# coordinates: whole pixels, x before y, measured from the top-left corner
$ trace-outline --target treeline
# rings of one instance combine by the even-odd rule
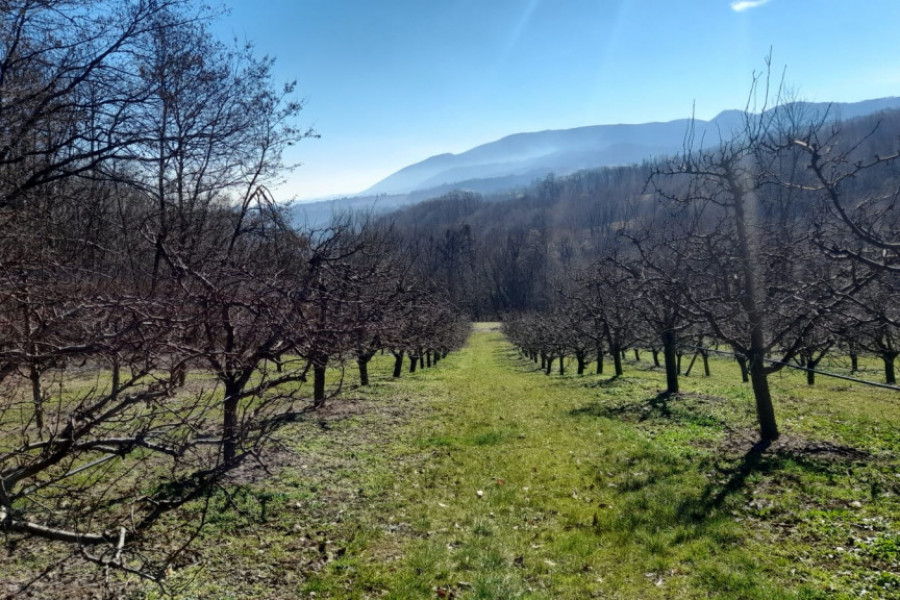
[[[554,302],[556,274],[567,270],[578,257],[591,259],[627,223],[657,211],[659,196],[649,183],[656,166],[648,164],[591,170],[560,178],[550,176],[527,187],[507,193],[484,196],[468,192],[455,192],[393,213],[386,218],[414,242],[419,250],[416,260],[451,292],[452,299],[476,319],[496,319],[509,312],[546,311]],[[842,140],[859,142],[856,154],[890,156],[900,125],[900,111],[890,111],[840,124]],[[840,181],[843,194],[878,184],[888,167],[884,166]],[[819,210],[815,193],[797,194],[794,201],[805,210]],[[810,115],[822,128],[821,134],[837,126],[818,115]],[[784,119],[784,113],[777,110],[766,115],[769,120]],[[704,140],[707,150],[716,146],[719,140]],[[786,105],[784,111],[796,110],[797,105]]]
[[[392,213],[383,219],[393,224],[417,248],[416,259],[422,269],[449,291],[451,299],[476,320],[491,320],[511,311],[543,310],[549,306],[553,293],[550,280],[585,244],[608,235],[616,223],[625,219],[630,209],[623,200],[640,196],[650,172],[649,164],[586,171],[562,178],[549,176],[523,189],[490,196],[458,191]]]
[[[896,384],[895,362],[900,350],[900,161],[897,154],[900,113],[890,112],[842,123],[802,112],[801,105],[774,103],[775,107],[761,113],[746,112],[743,130],[729,140],[688,142],[682,154],[653,164],[594,172],[559,180],[549,178],[522,192],[520,199],[445,198],[405,211],[395,218],[426,248],[434,276],[445,281],[451,296],[463,289],[473,315],[502,315],[508,335],[548,371],[563,357],[575,357],[578,373],[590,362],[611,358],[615,375],[622,373],[621,356],[626,349],[647,349],[666,366],[668,394],[678,392],[678,357],[687,349],[702,356],[717,347],[734,353],[754,391],[762,439],[776,439],[779,433],[767,377],[790,363],[814,370],[826,353],[840,349],[854,360],[863,352],[883,360],[885,383]],[[427,215],[415,226],[409,222],[419,210]]]
[[[270,60],[257,58],[250,47],[227,47],[209,34],[210,15],[187,0],[52,2],[18,0],[0,5],[0,337],[0,528],[10,549],[36,539],[72,545],[80,558],[158,581],[204,522],[205,504],[225,476],[258,452],[275,431],[325,403],[327,367],[356,363],[362,385],[368,384],[368,362],[380,350],[428,367],[464,342],[469,325],[441,292],[412,267],[411,248],[391,228],[369,222],[338,221],[319,231],[301,231],[288,224],[265,186],[283,174],[282,150],[312,133],[296,126],[300,105],[291,86],[274,85]]]

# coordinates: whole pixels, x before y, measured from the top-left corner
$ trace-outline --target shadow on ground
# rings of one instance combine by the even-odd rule
[[[652,420],[664,420],[682,424],[690,424],[707,427],[726,427],[724,421],[707,410],[716,402],[722,401],[713,397],[696,394],[671,394],[663,392],[649,398],[633,400],[627,399],[603,399],[570,411],[570,415],[576,417],[594,417],[612,419],[634,423],[639,423]],[[615,383],[616,377],[600,383],[609,385]]]

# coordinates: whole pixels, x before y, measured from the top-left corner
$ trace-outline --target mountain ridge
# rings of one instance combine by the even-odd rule
[[[590,125],[567,129],[549,129],[533,132],[517,132],[457,154],[445,153],[432,156],[397,171],[362,193],[296,204],[291,207],[292,220],[300,224],[319,225],[326,223],[334,216],[354,212],[379,214],[414,204],[456,190],[491,194],[517,189],[550,174],[563,176],[582,170],[633,164],[682,151],[691,118],[635,124]],[[847,120],[893,109],[900,109],[900,97],[887,97],[850,103],[824,103],[798,102],[785,104],[782,109]],[[746,111],[728,108],[708,121],[695,121],[694,139],[705,146],[742,128]],[[639,133],[618,142],[614,139],[600,145],[591,141],[591,134],[599,130],[619,135]],[[558,139],[581,139],[580,143],[559,146]],[[661,131],[666,135],[655,136]]]
[[[730,136],[743,125],[745,110],[729,109],[722,111],[708,121],[687,118],[632,124],[624,123],[580,126],[566,129],[548,129],[530,132],[516,132],[460,153],[442,153],[404,167],[362,192],[362,196],[405,194],[456,183],[517,175],[526,172],[567,174],[583,168],[622,165],[662,155],[673,154],[682,149],[688,128],[693,122],[695,139],[717,139]],[[849,103],[792,102],[778,108],[782,110],[800,111],[834,119],[848,119],[888,109],[900,109],[900,97],[889,97]],[[632,151],[620,155],[609,150],[627,145]],[[595,151],[598,159],[587,164],[584,156]]]

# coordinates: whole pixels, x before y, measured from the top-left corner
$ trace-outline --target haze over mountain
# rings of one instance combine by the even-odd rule
[[[674,154],[682,149],[686,133],[691,123],[689,118],[659,123],[600,125],[567,129],[514,134],[458,154],[441,154],[403,168],[365,191],[362,195],[403,194],[454,184],[478,188],[477,180],[523,176],[533,179],[552,173],[562,175],[586,168],[630,164],[651,158]],[[829,108],[834,117],[848,119],[892,108],[900,108],[900,98],[894,97],[846,104],[795,103],[810,115],[821,114]],[[695,120],[695,140],[705,140],[704,145],[713,145],[721,138],[728,138],[743,124],[742,111],[728,109],[709,121]]]
[[[332,213],[347,210],[367,210],[381,212],[434,197],[454,189],[490,193],[525,185],[550,173],[561,176],[584,169],[631,164],[674,154],[682,150],[693,121],[687,118],[666,122],[585,126],[571,129],[516,133],[458,154],[439,154],[401,169],[354,197],[297,205],[295,210],[299,220],[314,224],[326,221]],[[791,111],[809,118],[850,119],[900,107],[900,97],[889,97],[852,103],[821,103],[799,102],[788,105]],[[694,146],[713,147],[721,140],[731,138],[743,126],[744,110],[725,110],[709,121],[693,120]]]

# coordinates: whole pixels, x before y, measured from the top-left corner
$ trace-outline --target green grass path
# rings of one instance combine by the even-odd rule
[[[402,492],[410,503],[409,518],[424,538],[410,545],[405,569],[392,597],[432,597],[437,586],[471,598],[513,598],[666,597],[683,596],[703,578],[711,581],[701,596],[716,586],[755,587],[756,565],[727,549],[737,538],[739,527],[731,520],[711,515],[698,521],[678,515],[681,506],[704,487],[704,477],[688,467],[706,451],[654,441],[654,432],[643,432],[620,420],[597,417],[596,396],[615,398],[622,394],[654,397],[657,383],[652,380],[614,381],[589,377],[587,386],[571,378],[546,377],[538,373],[495,334],[476,334],[469,348],[455,359],[454,367],[434,377],[445,395],[416,439],[433,456],[424,463],[417,493]]]
[[[655,398],[663,382],[661,374],[644,363],[626,365],[626,377],[542,375],[496,332],[474,332],[468,346],[431,369],[395,381],[380,377],[364,396],[377,410],[334,421],[326,433],[311,425],[293,435],[300,459],[250,495],[268,494],[270,511],[251,539],[239,524],[232,528],[217,565],[206,574],[233,572],[241,551],[259,563],[280,565],[258,574],[259,584],[235,597],[400,598],[749,598],[852,598],[865,588],[876,598],[900,598],[898,471],[896,398],[882,395],[852,402],[810,404],[806,389],[792,379],[778,383],[779,410],[788,431],[795,432],[782,449],[747,459],[742,450],[753,440],[750,397],[730,364],[714,363],[714,378],[684,381],[695,393],[665,403]],[[818,440],[825,452],[804,452],[804,434]],[[856,454],[840,455],[851,446],[866,446]]]

